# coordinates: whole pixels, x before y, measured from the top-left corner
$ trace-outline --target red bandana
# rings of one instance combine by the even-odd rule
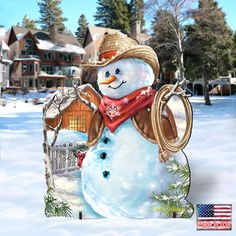
[[[130,94],[119,99],[113,99],[106,96],[103,97],[99,106],[99,110],[101,113],[103,117],[106,127],[113,133],[119,125],[129,118],[133,116],[142,109],[151,105],[154,99],[155,93],[156,95],[156,90],[155,90],[150,87],[145,87],[138,90],[137,90]]]

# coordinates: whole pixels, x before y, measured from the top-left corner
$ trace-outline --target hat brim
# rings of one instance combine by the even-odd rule
[[[154,72],[155,75],[159,76],[160,67],[159,64],[157,56],[155,52],[151,47],[144,45],[138,45],[134,47],[125,51],[125,52],[119,54],[107,60],[103,61],[99,61],[95,63],[82,63],[81,66],[86,69],[87,68],[95,68],[107,66],[109,64],[117,61],[122,59],[133,58],[141,59],[142,60],[149,64],[152,68]]]

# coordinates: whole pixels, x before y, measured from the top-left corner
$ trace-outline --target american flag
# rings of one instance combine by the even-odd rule
[[[198,204],[197,207],[197,229],[200,230],[231,230],[232,206],[231,204]]]

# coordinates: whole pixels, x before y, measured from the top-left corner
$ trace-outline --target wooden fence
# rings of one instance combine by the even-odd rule
[[[51,161],[52,174],[60,174],[68,172],[77,170],[79,169],[78,164],[77,157],[76,159],[73,153],[73,149],[76,147],[74,145],[70,143],[71,144],[55,145],[49,149],[49,153],[50,163]]]

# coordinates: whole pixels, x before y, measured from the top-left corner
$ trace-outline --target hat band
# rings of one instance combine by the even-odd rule
[[[100,54],[99,56],[99,60],[102,61],[103,59],[108,60],[106,59],[110,59],[118,54],[118,50],[110,50],[112,51],[108,51]]]

